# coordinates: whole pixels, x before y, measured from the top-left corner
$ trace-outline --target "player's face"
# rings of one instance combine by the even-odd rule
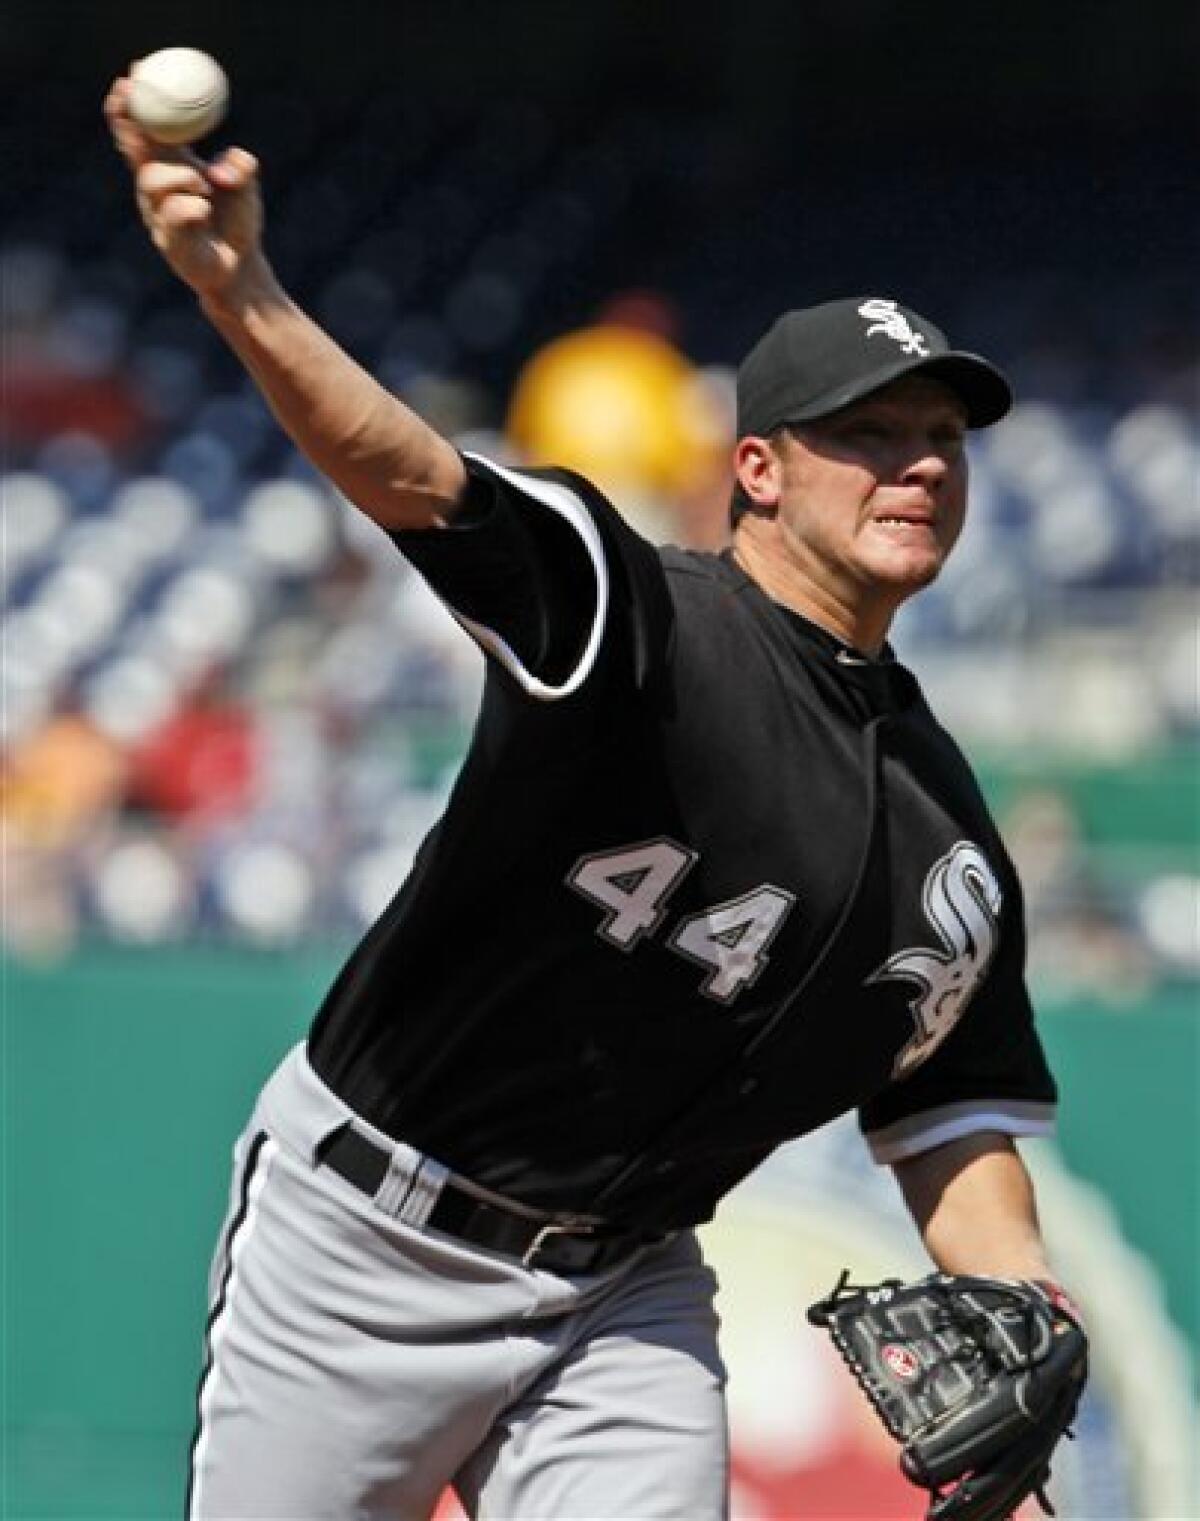
[[[783,472],[777,513],[784,543],[797,568],[821,579],[840,601],[879,600],[897,605],[936,577],[960,534],[965,516],[967,484],[964,408],[952,392],[932,379],[907,376],[831,416],[794,427],[777,444]]]

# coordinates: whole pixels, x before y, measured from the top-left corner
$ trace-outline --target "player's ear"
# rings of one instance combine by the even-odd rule
[[[738,484],[745,501],[745,509],[768,516],[773,516],[781,498],[783,483],[783,460],[769,438],[749,434],[737,442],[734,454],[734,466]]]

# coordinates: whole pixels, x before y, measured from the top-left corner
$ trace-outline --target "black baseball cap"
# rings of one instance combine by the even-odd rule
[[[750,351],[739,368],[737,380],[737,437],[764,436],[785,424],[824,417],[903,376],[917,373],[931,376],[950,388],[962,401],[970,428],[986,427],[1006,415],[1014,400],[1007,377],[991,362],[974,353],[951,348],[945,334],[931,322],[891,298],[859,296],[783,313]]]

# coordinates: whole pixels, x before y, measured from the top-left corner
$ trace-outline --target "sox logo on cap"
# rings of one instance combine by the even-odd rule
[[[858,313],[873,324],[867,328],[867,337],[879,333],[901,344],[905,353],[928,357],[929,353],[925,337],[912,327],[907,318],[899,311],[894,300],[882,298],[872,298],[858,307]]]

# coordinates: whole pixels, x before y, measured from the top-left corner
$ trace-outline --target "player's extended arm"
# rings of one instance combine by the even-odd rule
[[[209,165],[188,153],[156,145],[137,128],[127,110],[128,80],[116,81],[104,105],[116,144],[134,174],[139,208],[153,242],[175,273],[195,291],[205,314],[242,360],[285,430],[315,466],[359,508],[387,529],[442,526],[458,508],[466,478],[462,462],[452,445],[379,384],[293,303],[281,288],[262,252],[262,214],[257,163],[251,154],[233,147]]]
[[[1010,1137],[992,1131],[973,1134],[892,1164],[894,1173],[930,1256],[943,1273],[1053,1281],[1040,1231],[1032,1180]]]

